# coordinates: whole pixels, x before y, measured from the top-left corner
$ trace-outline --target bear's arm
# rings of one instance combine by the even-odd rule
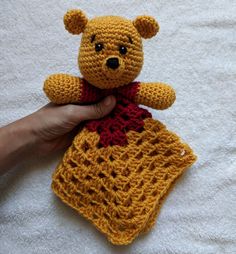
[[[97,88],[93,87],[86,82],[82,79],[78,77],[73,76],[66,74],[55,74],[51,75],[45,80],[43,89],[45,93],[50,100],[51,101],[56,104],[79,103],[90,103],[95,102],[100,99],[100,94]]]
[[[162,83],[144,83],[140,82],[139,85],[138,90],[135,96],[135,102],[138,104],[143,104],[143,105],[151,107],[155,109],[161,110],[165,109],[169,107],[174,103],[175,99],[176,98],[174,89],[170,86],[166,84]]]
[[[82,88],[83,84],[81,79],[79,77],[75,77],[67,74],[55,74],[51,75],[45,80],[43,89],[45,93],[52,103],[59,104],[73,103],[80,102],[80,100],[82,92]]]

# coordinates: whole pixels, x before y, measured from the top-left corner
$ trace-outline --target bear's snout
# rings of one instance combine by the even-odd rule
[[[120,78],[124,73],[125,69],[125,63],[123,59],[116,55],[109,55],[108,57],[103,60],[102,67],[103,75],[104,73],[106,77],[113,80],[116,79]]]
[[[112,57],[108,59],[107,58],[106,64],[108,68],[114,69],[114,70],[118,68],[120,64],[119,61],[120,60],[116,57]]]

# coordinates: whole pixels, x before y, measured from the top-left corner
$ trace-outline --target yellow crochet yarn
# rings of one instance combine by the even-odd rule
[[[154,224],[158,211],[167,192],[176,179],[189,166],[195,161],[195,157],[192,153],[188,145],[182,144],[176,135],[166,130],[165,126],[159,122],[149,118],[145,122],[145,132],[139,133],[131,130],[128,134],[128,144],[126,147],[118,146],[97,149],[99,142],[99,135],[92,133],[85,129],[76,137],[72,145],[68,150],[53,177],[52,187],[55,193],[66,203],[78,211],[84,216],[94,223],[99,230],[106,234],[111,242],[115,244],[125,244],[130,243],[141,231],[146,231]]]
[[[131,243],[140,233],[147,232],[154,224],[158,213],[164,200],[173,186],[177,178],[189,167],[193,164],[196,158],[189,146],[183,143],[177,135],[167,130],[163,124],[153,119],[148,111],[139,107],[139,103],[157,109],[165,109],[172,105],[175,99],[175,92],[170,86],[163,83],[151,83],[133,82],[141,70],[143,62],[142,38],[152,38],[159,30],[159,26],[153,17],[145,16],[139,16],[133,22],[122,17],[112,16],[99,17],[89,20],[81,10],[70,10],[64,17],[65,28],[72,34],[83,34],[79,53],[78,62],[83,78],[76,77],[66,74],[54,74],[47,78],[44,85],[44,90],[49,99],[56,104],[77,103],[95,103],[111,93],[117,97],[117,105],[110,115],[98,120],[88,121],[77,135],[53,174],[52,189],[59,198],[93,223],[100,231],[104,233],[113,244],[122,245]]]

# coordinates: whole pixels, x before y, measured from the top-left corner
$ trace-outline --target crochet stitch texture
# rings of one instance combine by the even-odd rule
[[[52,189],[59,198],[93,223],[100,231],[104,233],[113,244],[122,245],[131,243],[140,233],[147,232],[154,224],[163,202],[179,176],[194,163],[196,157],[190,147],[181,141],[177,135],[168,130],[161,122],[154,120],[148,110],[139,107],[138,103],[160,110],[168,108],[175,101],[175,92],[170,86],[163,83],[153,83],[133,82],[141,70],[143,62],[142,38],[152,38],[159,30],[159,26],[153,17],[147,16],[139,16],[133,22],[124,18],[113,16],[100,17],[89,20],[81,10],[70,10],[64,17],[65,28],[72,34],[78,34],[83,33],[78,60],[79,65],[83,78],[76,77],[66,74],[55,74],[48,77],[44,84],[44,91],[51,101],[58,104],[75,103],[84,104],[96,102],[111,94],[117,98],[117,104],[110,114],[101,119],[87,121],[77,135],[53,174]]]

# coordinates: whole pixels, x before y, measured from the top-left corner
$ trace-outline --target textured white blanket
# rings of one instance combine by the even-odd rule
[[[51,175],[62,154],[58,154],[53,157],[27,161],[0,179],[0,254],[41,253],[90,253],[133,253],[162,254],[167,253],[194,254],[201,253],[208,254],[236,253],[236,69],[236,4],[234,0],[148,0],[144,1],[138,0],[81,1],[45,0],[1,0],[0,7],[0,126],[31,113],[48,102],[41,88],[45,77],[53,73],[62,72],[79,75],[77,67],[77,51],[81,37],[71,35],[65,31],[62,19],[67,9],[80,8],[86,12],[89,18],[99,15],[121,15],[131,19],[142,14],[152,15],[159,21],[161,29],[158,36],[144,42],[145,60],[143,70],[138,79],[144,81],[163,81],[171,84],[177,92],[177,100],[173,107],[163,112],[151,110],[155,118],[160,120],[185,140],[194,150],[198,157],[197,163],[185,173],[171,193],[165,203],[155,226],[150,233],[137,239],[132,245],[124,247],[114,247],[89,223],[70,208],[61,203],[53,194],[50,188]]]

